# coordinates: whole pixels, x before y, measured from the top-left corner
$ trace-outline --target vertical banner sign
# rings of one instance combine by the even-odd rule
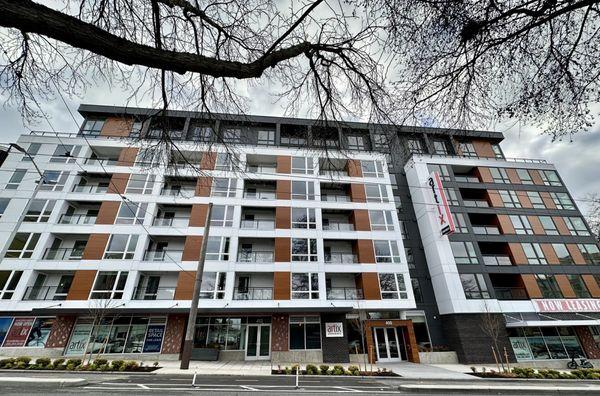
[[[4,342],[3,347],[23,347],[28,338],[29,333],[35,321],[35,317],[16,317],[13,322],[11,327],[7,334],[6,338]]]
[[[156,352],[160,352],[164,334],[165,329],[165,325],[149,325],[147,331],[146,337],[143,349],[143,353]]]
[[[92,324],[77,324],[74,328],[69,342],[65,350],[64,355],[83,355],[89,340],[92,329]]]
[[[441,235],[448,235],[454,233],[455,227],[445,195],[439,174],[433,171],[428,179],[428,185],[431,189],[436,213],[436,220],[440,227]]]
[[[1,346],[5,339],[11,325],[13,321],[13,317],[0,317],[0,346]]]
[[[37,318],[34,323],[28,337],[27,342],[25,346],[30,347],[40,347],[42,348],[46,346],[46,343],[55,320],[55,318]]]

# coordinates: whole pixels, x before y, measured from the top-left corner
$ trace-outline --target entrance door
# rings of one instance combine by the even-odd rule
[[[270,359],[270,338],[271,326],[268,324],[249,324],[247,327],[246,350],[246,360],[266,360]]]
[[[397,328],[389,327],[377,327],[373,329],[374,333],[374,339],[377,355],[377,360],[383,362],[402,361],[403,355],[405,356],[403,349],[403,342],[402,333],[398,334],[399,333]]]

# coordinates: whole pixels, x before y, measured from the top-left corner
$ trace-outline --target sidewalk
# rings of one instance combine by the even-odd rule
[[[386,367],[402,377],[403,379],[420,380],[463,380],[476,381],[481,379],[479,378],[465,373],[472,371],[468,366],[460,365],[438,365],[420,364],[408,362],[400,362],[396,363],[387,363]]]

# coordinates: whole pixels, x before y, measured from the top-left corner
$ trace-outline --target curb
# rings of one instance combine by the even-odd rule
[[[0,374],[5,373],[57,373],[70,375],[73,374],[79,375],[96,374],[100,375],[101,374],[108,375],[106,374],[115,375],[156,375],[156,372],[139,372],[127,371],[123,372],[119,371],[87,371],[81,370],[77,371],[75,370],[71,371],[63,370],[47,370],[7,369],[0,369]],[[6,377],[0,377],[0,378],[8,378]]]
[[[430,385],[408,384],[398,386],[398,390],[402,392],[419,393],[462,394],[466,393],[487,394],[517,394],[522,395],[525,391],[528,394],[547,394],[551,393],[566,394],[578,394],[582,393],[589,394],[598,394],[600,391],[600,387],[584,387],[572,386],[574,387],[560,386],[549,387],[541,386],[517,387],[513,386],[491,385],[474,385],[470,386],[448,385]]]
[[[68,379],[66,378],[49,378],[31,377],[27,378],[21,377],[2,377],[0,380],[0,384],[10,384],[14,383],[22,384],[24,383],[36,385],[49,384],[56,384],[59,388],[72,387],[78,387],[83,386],[88,384],[88,380],[81,378]]]

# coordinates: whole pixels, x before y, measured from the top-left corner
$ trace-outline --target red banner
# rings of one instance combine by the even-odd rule
[[[23,347],[27,339],[30,331],[32,327],[36,317],[15,317],[14,321],[10,329],[7,334],[4,342],[3,347]]]
[[[543,300],[532,300],[537,312],[600,312],[600,299],[545,299]]]

